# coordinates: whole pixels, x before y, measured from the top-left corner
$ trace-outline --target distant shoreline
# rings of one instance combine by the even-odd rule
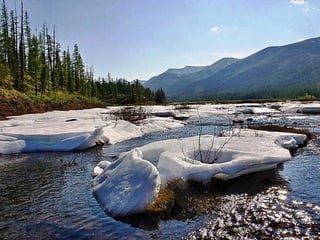
[[[25,114],[40,113],[56,110],[76,110],[93,108],[100,107],[105,107],[104,103],[97,101],[92,101],[86,98],[77,98],[77,96],[73,96],[69,99],[56,99],[47,97],[43,100],[39,99],[33,99],[29,96],[18,92],[13,90],[0,91],[0,120],[5,120],[11,116],[16,116]]]
[[[2,120],[6,120],[9,118],[8,117],[21,115],[26,114],[42,113],[44,112],[58,110],[66,111],[71,110],[77,110],[94,108],[99,107],[105,107],[104,105],[100,104],[92,104],[88,103],[84,104],[69,102],[71,103],[67,103],[62,106],[53,106],[49,104],[51,103],[32,103],[28,102],[30,103],[24,103],[17,106],[14,105],[9,103],[5,104],[1,103],[0,112],[0,121]],[[16,102],[13,103],[16,104]]]
[[[42,113],[44,112],[58,110],[64,111],[73,110],[78,110],[94,108],[106,107],[108,104],[95,100],[78,96],[70,96],[69,99],[51,98],[46,96],[41,100],[39,96],[37,100],[25,94],[23,94],[14,90],[7,90],[5,92],[0,90],[0,121],[8,119],[8,117],[21,115],[26,114]],[[203,101],[169,102],[166,104],[177,105],[212,104],[233,104],[254,103],[258,103],[262,104],[265,103],[291,101],[307,102],[311,102],[318,101],[318,99],[258,99],[236,100],[221,100]],[[149,104],[155,104],[154,102]]]

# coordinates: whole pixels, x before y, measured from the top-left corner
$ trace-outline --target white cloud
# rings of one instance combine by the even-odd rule
[[[315,12],[319,12],[320,10],[320,8],[319,8],[313,4],[306,0],[290,0],[290,3],[299,6],[297,5],[302,6],[302,12],[307,13]]]
[[[297,5],[302,5],[306,3],[306,1],[304,0],[290,0],[290,3]]]
[[[310,8],[309,7],[305,7],[305,9],[304,7],[302,11],[305,12],[310,12]]]
[[[216,33],[220,30],[220,27],[218,26],[212,26],[210,29],[211,32]]]
[[[238,31],[240,30],[240,26],[235,25],[225,26],[221,25],[221,26],[214,25],[216,26],[212,26],[210,29],[210,32],[213,33],[221,32],[230,31]]]
[[[310,12],[319,11],[319,9],[315,7],[306,6],[308,7],[304,7],[302,11],[307,13]]]

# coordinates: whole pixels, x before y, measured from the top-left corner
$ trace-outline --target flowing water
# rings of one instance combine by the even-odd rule
[[[120,153],[156,140],[198,135],[200,126],[195,122],[185,127],[163,132],[149,134],[143,137],[126,141],[112,146],[107,146],[78,153],[40,153],[0,156],[0,239],[182,239],[320,239],[320,166],[319,143],[316,139],[295,153],[292,160],[283,164],[278,169],[244,176],[237,179],[206,188],[199,186],[193,187],[185,192],[184,207],[167,218],[159,219],[147,217],[142,215],[115,220],[102,211],[90,190],[89,185],[92,178],[92,170],[99,161],[107,159],[113,161]],[[293,116],[286,118],[286,124],[306,128],[319,135],[320,117],[312,116],[306,120]],[[208,119],[203,122],[201,129],[203,133],[216,133],[230,126],[230,121],[222,116],[216,119]],[[284,120],[280,117],[278,123]]]

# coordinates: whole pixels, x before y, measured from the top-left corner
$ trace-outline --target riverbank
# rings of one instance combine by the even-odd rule
[[[54,93],[50,95],[39,96],[31,95],[27,95],[12,89],[13,90],[4,89],[0,88],[0,120],[5,120],[7,117],[33,113],[41,113],[54,110],[76,110],[93,108],[98,107],[105,107],[105,104],[98,100],[94,99],[86,98],[82,96],[74,95],[58,92]]]

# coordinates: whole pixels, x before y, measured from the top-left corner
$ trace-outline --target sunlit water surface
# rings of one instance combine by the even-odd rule
[[[165,219],[153,219],[141,216],[115,220],[102,211],[90,190],[89,184],[92,178],[92,170],[98,162],[105,159],[114,161],[120,153],[156,140],[199,135],[200,127],[197,120],[186,127],[158,133],[154,133],[111,146],[78,153],[44,153],[20,154],[9,156],[0,156],[0,239],[182,239],[282,239],[318,239],[320,230],[320,166],[319,143],[316,139],[304,148],[297,151],[291,161],[285,163],[276,170],[252,174],[209,188],[188,190],[186,194],[188,201],[184,203],[186,207]],[[277,119],[273,116],[271,121],[306,128],[319,135],[319,117],[313,116],[306,120],[292,116],[284,120],[282,116]],[[222,116],[215,119],[202,119],[202,133],[216,133],[229,127],[230,120]],[[261,119],[261,122],[269,122],[271,119]]]

